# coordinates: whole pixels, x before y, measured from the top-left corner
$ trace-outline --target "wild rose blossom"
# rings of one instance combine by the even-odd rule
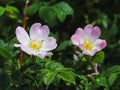
[[[32,55],[38,56],[43,59],[44,58],[47,56],[54,54],[51,52],[47,52],[50,51],[56,48],[57,46],[56,41],[57,40],[52,37],[48,37],[48,36],[50,32],[48,26],[46,25],[41,26],[41,25],[40,23],[36,23],[32,25],[30,29],[30,37],[27,33],[25,29],[24,31],[24,28],[19,26],[16,28],[16,32],[15,33],[17,38],[20,43],[21,44],[15,44],[15,47],[20,47],[22,51],[26,52],[27,54]]]
[[[71,40],[73,44],[77,46],[82,50],[83,50],[82,54],[84,54],[92,56],[97,52],[101,50],[106,47],[107,43],[106,44],[106,40],[97,39],[100,37],[101,33],[101,31],[99,27],[97,26],[94,27],[90,24],[89,24],[85,26],[84,31],[82,28],[78,28],[75,33],[75,34],[72,35]]]

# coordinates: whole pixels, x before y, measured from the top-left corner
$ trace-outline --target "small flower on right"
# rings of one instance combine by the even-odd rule
[[[100,37],[101,33],[101,31],[99,27],[97,26],[92,27],[94,26],[90,24],[89,24],[85,26],[84,30],[81,28],[77,28],[76,32],[74,32],[76,33],[72,35],[71,40],[73,44],[77,46],[78,46],[82,51],[83,49],[82,54],[91,55],[89,56],[94,56],[96,52],[100,51],[101,50],[107,46],[107,44],[106,40],[97,39]]]

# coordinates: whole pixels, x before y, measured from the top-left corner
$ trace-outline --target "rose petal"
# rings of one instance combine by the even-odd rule
[[[97,26],[95,26],[91,33],[91,37],[93,37],[95,39],[99,38],[101,33],[101,31],[99,27]]]
[[[29,48],[30,47],[25,46],[21,46],[21,50],[30,55],[31,55],[35,52],[33,51]]]
[[[72,35],[71,40],[74,45],[79,45],[80,41],[80,38],[82,40],[83,33],[83,29],[82,28],[78,28],[75,33],[76,34]]]
[[[95,56],[94,55],[97,51],[97,49],[94,49],[90,51],[85,50],[81,53],[84,54],[91,56]]]
[[[54,54],[51,52],[42,52],[37,55],[37,56],[41,58],[42,59],[43,59],[47,56],[50,56]]]
[[[37,38],[41,40],[44,40],[47,36],[48,38],[49,33],[49,29],[48,26],[44,25],[42,27],[40,23],[36,23],[32,25],[30,29],[30,38],[33,39],[37,39]]]
[[[94,48],[95,46],[97,49],[97,51],[99,51],[106,47],[107,45],[107,44],[106,40],[97,39],[94,44]]]
[[[16,29],[16,33],[15,31],[16,35],[16,36],[19,42],[23,45],[27,45],[29,41],[30,40],[28,35],[26,31],[25,32],[24,28],[20,27],[19,25]]]
[[[45,51],[49,51],[55,49],[57,46],[56,41],[57,40],[52,37],[49,37],[43,41],[42,49],[40,50]]]
[[[23,45],[19,44],[14,44],[15,47],[21,47]]]
[[[84,34],[91,34],[91,31],[93,31],[93,26],[90,24],[89,24],[85,26],[84,30]]]

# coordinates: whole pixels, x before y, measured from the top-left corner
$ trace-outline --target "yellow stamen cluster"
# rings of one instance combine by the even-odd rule
[[[40,50],[42,47],[42,41],[36,39],[32,39],[32,41],[31,39],[29,44],[30,48],[36,51]]]
[[[85,41],[84,44],[85,49],[88,50],[92,50],[92,43],[88,41]]]

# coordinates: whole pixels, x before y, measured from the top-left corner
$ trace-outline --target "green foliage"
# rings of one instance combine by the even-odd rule
[[[27,18],[26,16],[27,21],[26,30],[29,30],[30,26],[35,22],[39,22],[48,25],[50,28],[50,35],[57,38],[58,47],[53,51],[53,56],[42,59],[38,57],[28,55],[23,52],[23,63],[22,61],[23,66],[21,68],[19,57],[20,53],[20,49],[14,47],[14,44],[18,42],[15,35],[15,30],[17,26],[22,26],[23,22],[25,6],[25,0],[0,0],[0,90],[61,90],[119,90],[120,88],[120,47],[119,49],[120,43],[120,24],[119,26],[120,20],[120,0],[103,0],[105,1],[97,0],[91,0],[93,1],[85,0],[29,0],[27,14]],[[82,55],[81,50],[77,47],[72,44],[70,39],[72,35],[78,27],[83,27],[90,23],[94,25],[98,25],[101,29],[101,37],[107,41],[107,47],[102,51],[97,52],[93,57],[85,55]],[[99,74],[95,73],[94,64],[98,63],[98,68]],[[91,74],[91,77],[87,76]],[[75,58],[72,57],[75,55]]]
[[[30,16],[36,13],[38,10],[40,6],[41,5],[37,2],[35,3],[33,3],[33,4],[29,6],[28,11],[28,15],[30,15]]]
[[[108,85],[107,80],[105,76],[99,76],[96,80],[97,84],[99,84],[101,86],[108,87]]]
[[[52,27],[58,25],[59,22],[64,22],[64,21],[68,15],[73,15],[74,13],[73,14],[73,9],[65,2],[60,2],[56,4],[50,5],[48,4],[50,3],[44,2],[39,2],[41,3],[37,2],[35,3],[33,3],[30,7],[29,5],[28,11],[28,15],[30,15],[30,16],[34,14],[38,11],[39,17],[50,26]]]
[[[58,18],[61,22],[65,22],[64,21],[67,15],[73,15],[73,10],[68,4],[64,2],[60,2],[60,3],[53,5],[53,7],[52,7],[56,13]]]
[[[49,26],[50,25],[52,27],[56,25],[57,23],[57,17],[55,12],[51,6],[42,6],[39,10],[39,16],[43,19],[41,20],[45,20],[46,24],[47,22]]]
[[[113,85],[113,84],[117,78],[117,74],[115,73],[113,73],[109,76],[108,81],[108,82],[110,86]]]
[[[72,45],[71,41],[63,41],[65,42],[61,43],[57,49],[57,51],[63,50]]]
[[[4,15],[5,9],[5,8],[0,6],[0,17],[3,13]]]
[[[66,68],[62,65],[59,63],[52,61],[48,61],[50,60],[46,61],[45,65],[45,69],[41,69],[40,72],[39,74],[38,72],[38,76],[40,81],[39,83],[44,82],[44,84],[48,86],[52,83],[55,84],[60,82],[60,78],[61,79],[66,82],[71,84],[75,84],[75,73],[74,73],[72,68]]]
[[[102,51],[100,51],[96,53],[95,56],[94,55],[92,59],[94,63],[99,63],[103,62],[105,55],[104,57],[104,52]]]
[[[13,19],[17,19],[17,13],[19,13],[19,11],[16,7],[7,5],[5,9],[5,10],[9,17]]]

